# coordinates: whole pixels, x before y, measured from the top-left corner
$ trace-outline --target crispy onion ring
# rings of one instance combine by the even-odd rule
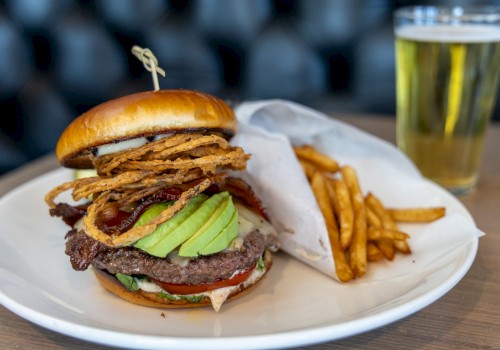
[[[55,199],[62,193],[72,189],[72,198],[76,201],[92,197],[93,203],[87,208],[87,215],[84,219],[84,230],[87,235],[111,247],[117,247],[129,244],[153,232],[159,224],[167,220],[184,207],[193,196],[204,191],[211,185],[221,181],[227,175],[216,172],[223,169],[243,170],[249,157],[240,147],[231,147],[223,137],[216,135],[192,134],[175,134],[133,149],[118,152],[94,158],[94,165],[99,176],[67,182],[54,188],[44,198],[51,209],[56,207]],[[180,185],[184,190],[179,199],[149,224],[139,227],[135,227],[119,235],[109,235],[99,229],[95,221],[99,214],[110,205],[121,207],[132,205],[143,198],[172,185]]]
[[[76,188],[100,181],[102,180],[98,177],[91,177],[79,179],[74,181],[66,182],[54,188],[49,192],[45,195],[45,201],[50,208],[55,208],[57,204],[55,203],[55,199],[62,193],[68,191],[69,189]]]
[[[216,145],[221,149],[227,149],[229,146],[227,142],[224,138],[214,135],[208,135],[199,137],[186,144],[183,144],[171,147],[152,155],[147,158],[151,160],[160,159],[167,159],[173,155],[176,155],[182,152],[191,151],[204,146]]]
[[[148,171],[131,171],[129,172],[125,172],[110,178],[105,178],[97,182],[92,183],[75,188],[72,194],[74,200],[77,201],[86,198],[95,193],[107,191],[111,191],[119,188],[125,185],[137,182],[152,174]]]
[[[100,175],[111,175],[112,171],[122,163],[131,160],[136,160],[151,152],[158,152],[165,149],[165,148],[177,146],[204,136],[199,134],[176,134],[153,142],[148,143],[140,147],[130,150],[126,150],[101,156],[96,159],[94,164]]]
[[[235,150],[222,155],[210,155],[194,159],[184,159],[180,158],[173,160],[157,160],[135,161],[130,161],[121,165],[120,169],[124,171],[132,171],[140,169],[153,171],[155,172],[169,170],[173,169],[198,168],[202,169],[207,175],[214,174],[217,167],[230,164],[235,170],[239,170],[246,165],[246,160],[244,152],[239,148],[235,148]]]
[[[220,150],[225,150],[229,149],[229,145],[225,139],[216,135],[188,134],[179,134],[161,139],[147,144],[136,149],[123,151],[99,157],[96,161],[96,167],[101,175],[110,175],[115,172],[129,169],[120,167],[123,163],[128,164],[132,161],[142,162],[150,160],[175,160],[182,153],[188,155],[187,152],[195,150],[205,146],[217,146]],[[171,167],[173,170],[178,168]]]
[[[137,200],[150,193],[146,188],[154,186],[160,188],[169,185],[178,184],[214,174],[220,169],[243,170],[249,157],[240,147],[230,147],[225,139],[216,135],[190,134],[176,134],[130,150],[121,151],[99,157],[93,161],[100,176],[72,181],[58,186],[48,193],[44,199],[51,209],[56,206],[55,199],[62,193],[73,188],[72,198],[76,201],[104,192],[111,190],[115,192],[112,197],[113,200],[119,200],[123,197],[130,196],[133,200]],[[132,191],[140,191],[135,195],[131,194]],[[123,199],[121,204],[126,203]]]

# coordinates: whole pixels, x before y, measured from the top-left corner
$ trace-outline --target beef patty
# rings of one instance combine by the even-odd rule
[[[154,257],[134,247],[110,248],[96,241],[82,232],[70,231],[66,244],[66,254],[70,256],[73,267],[78,270],[85,270],[90,264],[95,268],[107,271],[112,274],[120,273],[130,275],[146,275],[154,279],[169,283],[195,285],[230,278],[237,270],[246,270],[255,265],[266,249],[276,252],[278,245],[277,238],[272,235],[264,235],[256,230],[245,236],[241,249],[224,251],[214,254],[190,259],[188,263],[180,265],[171,261],[169,257],[163,258]]]

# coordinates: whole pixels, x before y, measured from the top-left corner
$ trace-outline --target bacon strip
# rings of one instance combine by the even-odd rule
[[[185,207],[191,198],[207,189],[212,183],[211,179],[207,178],[195,186],[182,193],[177,201],[162,212],[154,219],[145,225],[133,227],[133,228],[120,235],[114,235],[110,236],[97,227],[96,223],[97,215],[102,210],[104,206],[109,200],[110,192],[106,192],[102,194],[89,206],[86,217],[84,219],[84,230],[87,235],[104,244],[110,247],[120,247],[134,242],[146,236],[154,231],[158,225],[166,221],[172,217]]]
[[[249,207],[252,208],[264,218],[269,222],[269,217],[261,201],[257,196],[251,187],[251,186],[241,179],[232,177],[229,177],[223,185],[223,189],[228,191],[230,194],[244,203]]]

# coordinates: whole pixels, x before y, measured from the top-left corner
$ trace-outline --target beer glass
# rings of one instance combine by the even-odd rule
[[[398,9],[394,15],[396,56],[397,144],[415,163],[424,176],[433,180],[457,195],[465,194],[473,189],[477,182],[486,129],[490,121],[495,101],[500,73],[500,7],[442,7],[418,6]]]

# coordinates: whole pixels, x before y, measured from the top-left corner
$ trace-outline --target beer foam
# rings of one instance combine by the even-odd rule
[[[481,25],[461,25],[457,26],[451,25],[434,25],[430,26],[420,25],[408,25],[396,29],[395,32],[396,36],[400,38],[414,40],[418,41],[435,42],[460,43],[475,43],[500,41],[500,27]]]

